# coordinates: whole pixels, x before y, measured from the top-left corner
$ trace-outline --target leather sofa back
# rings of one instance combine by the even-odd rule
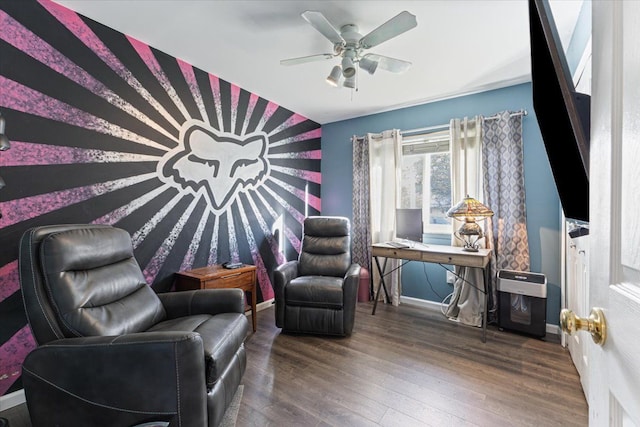
[[[300,276],[317,275],[343,277],[351,264],[351,252],[350,221],[344,217],[324,217],[307,217],[304,222],[303,237],[298,268]]]

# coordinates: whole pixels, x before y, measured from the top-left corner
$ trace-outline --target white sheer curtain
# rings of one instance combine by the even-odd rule
[[[452,203],[456,204],[468,195],[483,202],[482,159],[482,119],[478,117],[471,119],[465,118],[463,119],[452,119],[450,123],[451,141],[451,165]],[[457,278],[454,283],[454,290],[449,304],[445,313],[449,319],[473,326],[481,326],[484,308],[483,277],[482,269],[474,268],[456,267]],[[460,240],[452,235],[452,246],[462,246]],[[452,232],[460,228],[461,222],[454,220]],[[484,239],[479,243],[484,246]]]
[[[395,237],[396,209],[398,205],[399,195],[397,190],[401,169],[401,138],[400,131],[395,129],[386,131],[377,135],[366,135],[369,141],[370,181],[370,206],[372,243],[391,241]],[[383,272],[392,304],[398,306],[401,292],[400,267],[400,261],[396,259],[381,260],[381,267],[385,266]],[[380,279],[376,265],[372,266],[374,283],[374,289],[377,289]]]

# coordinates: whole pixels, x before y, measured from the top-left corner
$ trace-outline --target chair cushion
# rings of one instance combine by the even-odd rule
[[[299,276],[315,275],[343,277],[351,263],[351,253],[350,224],[347,218],[341,217],[307,217],[304,222],[304,232],[299,261]]]
[[[196,315],[167,320],[159,323],[152,327],[148,331],[170,331],[197,332],[202,336],[205,356],[205,375],[207,387],[211,388],[222,375],[242,345],[249,330],[249,324],[246,320],[245,315],[241,313],[222,313],[215,315]]]
[[[304,219],[304,234],[314,236],[350,236],[350,223],[347,217],[317,216],[311,216]]]
[[[340,309],[343,307],[343,278],[324,276],[303,276],[291,280],[285,289],[285,300],[287,305],[311,307],[323,308]]]
[[[144,331],[156,323],[165,319],[166,313],[157,295],[146,283],[139,266],[133,255],[133,248],[129,234],[124,230],[116,228],[97,228],[95,229],[75,229],[51,234],[43,240],[40,249],[40,257],[45,273],[44,286],[61,320],[61,324],[67,336],[94,336],[117,335]]]

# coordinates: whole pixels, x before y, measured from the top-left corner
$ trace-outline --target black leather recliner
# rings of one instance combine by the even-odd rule
[[[354,323],[360,272],[360,265],[351,262],[351,248],[350,225],[349,218],[318,216],[304,219],[303,239],[298,260],[288,262],[279,266],[274,272],[275,310],[275,323],[283,332],[346,336],[352,333]]]
[[[105,225],[54,225],[30,229],[21,237],[19,258],[20,280],[27,317],[38,347],[28,354],[23,364],[22,378],[29,415],[34,426],[130,426],[143,424],[191,427],[218,426],[234,396],[246,368],[245,339],[250,328],[244,313],[244,295],[241,289],[202,290],[157,294],[147,284],[135,259],[130,235],[124,230]]]

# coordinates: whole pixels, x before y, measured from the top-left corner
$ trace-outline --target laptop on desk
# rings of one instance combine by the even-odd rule
[[[427,249],[428,247],[427,245],[421,242],[406,240],[394,240],[383,243],[387,245],[399,249],[403,248],[422,249]]]
[[[396,248],[409,248],[412,246],[406,242],[394,241],[388,241],[390,242],[385,242],[386,245]]]

